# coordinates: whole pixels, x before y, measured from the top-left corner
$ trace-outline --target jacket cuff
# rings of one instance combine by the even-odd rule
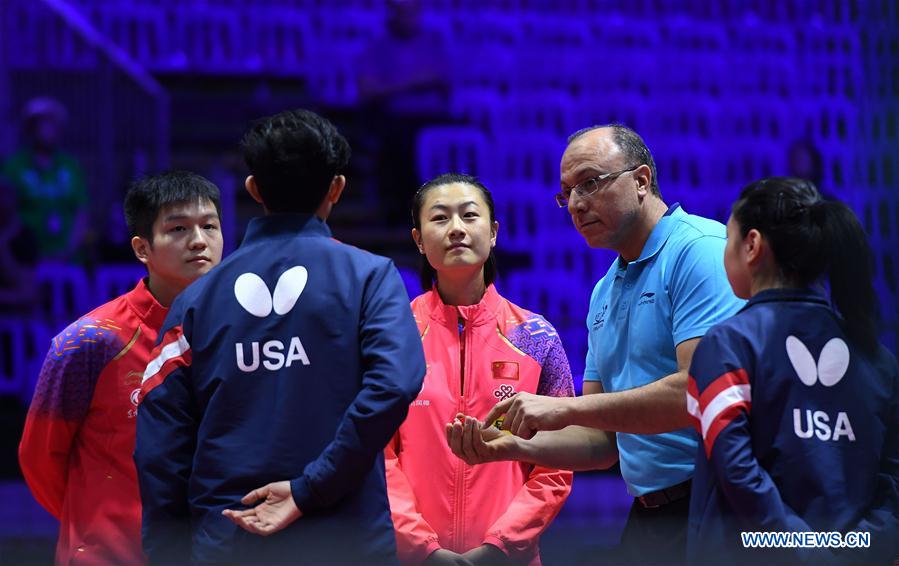
[[[430,540],[426,546],[424,552],[420,556],[420,560],[417,562],[424,562],[432,554],[436,551],[442,549],[442,547],[439,542],[439,540]]]
[[[482,544],[489,544],[496,547],[504,553],[508,558],[509,552],[503,540],[496,536],[488,534],[484,539]]]
[[[304,475],[290,481],[291,494],[298,509],[304,514],[314,510],[315,507],[313,503],[314,497],[307,480]]]

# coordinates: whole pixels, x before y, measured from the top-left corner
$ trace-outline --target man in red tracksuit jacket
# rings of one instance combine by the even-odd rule
[[[56,550],[56,564],[140,564],[146,561],[141,548],[141,507],[133,456],[137,402],[141,379],[172,299],[192,282],[219,263],[222,251],[219,192],[215,185],[197,174],[175,171],[137,181],[126,196],[125,213],[136,257],[147,267],[148,275],[131,291],[84,315],[55,337],[42,367],[19,447],[19,462],[28,486],[39,503],[60,520],[60,532]]]

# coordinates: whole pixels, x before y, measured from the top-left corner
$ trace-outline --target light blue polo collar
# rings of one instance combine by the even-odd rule
[[[651,232],[640,255],[633,263],[637,263],[645,261],[656,255],[661,249],[674,230],[678,219],[688,215],[681,207],[679,203],[675,203],[670,206]],[[627,264],[619,255],[618,262],[618,267],[620,271],[626,269]]]

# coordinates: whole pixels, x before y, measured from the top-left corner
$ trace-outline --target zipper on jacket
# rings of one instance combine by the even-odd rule
[[[460,318],[458,320],[460,352],[460,396],[464,396],[465,376],[466,347],[465,340],[465,323],[464,319]]]
[[[464,472],[465,464],[461,459],[457,459],[454,490],[454,530],[451,545],[452,551],[461,553],[465,551],[460,547],[464,541],[463,525],[464,489],[463,491],[464,479]]]
[[[451,548],[455,551],[462,552],[461,546],[464,541],[463,525],[464,499],[464,485],[465,463],[460,459],[456,459],[454,494],[454,534]],[[459,341],[460,347],[459,362],[460,388],[457,403],[457,412],[464,412],[465,371],[466,355],[466,345],[465,320],[460,317],[458,319]]]

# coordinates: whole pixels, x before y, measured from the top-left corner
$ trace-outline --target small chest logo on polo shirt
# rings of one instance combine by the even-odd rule
[[[640,296],[638,302],[638,306],[647,304],[651,304],[655,302],[654,295],[655,297],[655,293],[651,292],[643,292]]]
[[[602,309],[596,315],[593,322],[592,328],[595,330],[603,328],[606,320],[606,315],[608,308],[608,304],[602,306]]]

